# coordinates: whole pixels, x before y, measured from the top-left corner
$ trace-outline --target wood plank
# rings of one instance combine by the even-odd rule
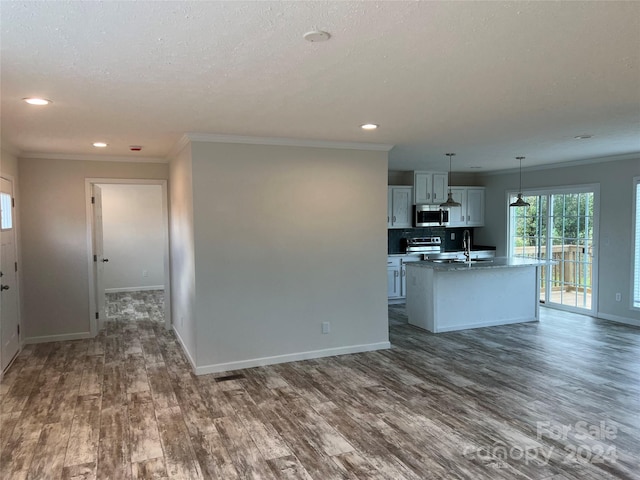
[[[59,423],[44,425],[36,447],[33,459],[31,460],[27,478],[32,479],[56,479],[61,477],[64,465],[65,455],[70,433],[68,426]]]
[[[102,393],[102,384],[104,369],[104,355],[96,355],[94,356],[87,356],[85,366],[82,377],[80,388],[81,394],[86,395],[93,394],[98,395]]]
[[[132,479],[149,480],[156,480],[169,479],[163,458],[154,458],[146,461],[136,462],[132,464]]]
[[[127,480],[132,478],[131,464],[129,423],[126,407],[118,406],[107,408],[103,408],[101,413],[100,436],[98,454],[98,461],[96,475],[97,479],[118,479]]]
[[[147,374],[151,393],[154,403],[156,409],[162,409],[178,405],[177,399],[173,390],[171,381],[164,363],[147,365]]]
[[[271,468],[275,473],[277,478],[283,480],[313,480],[307,471],[297,458],[293,455],[282,457],[269,459],[267,461]]]
[[[101,399],[100,395],[82,395],[77,398],[77,402],[71,427],[71,432],[64,462],[64,466],[84,465],[90,463],[94,464],[97,460],[98,444],[100,429],[100,417]]]
[[[213,431],[204,432],[199,430],[190,435],[192,445],[197,459],[200,466],[203,477],[208,479],[235,480],[240,478],[231,458],[218,431],[214,429]]]
[[[277,479],[264,458],[261,455],[251,438],[238,419],[223,417],[215,420],[215,424],[221,438],[227,449],[240,478],[271,479]]]
[[[152,399],[149,391],[129,393],[129,407],[128,412],[130,428],[131,462],[139,462],[163,456],[163,452],[158,431]]]
[[[191,445],[191,441],[183,419],[180,407],[175,406],[156,411],[157,422],[164,453],[167,474],[170,478],[199,479],[203,478],[200,468]]]
[[[150,389],[144,358],[140,353],[135,355],[127,355],[124,363],[125,369],[125,385],[127,393],[129,394],[137,392],[149,391]]]

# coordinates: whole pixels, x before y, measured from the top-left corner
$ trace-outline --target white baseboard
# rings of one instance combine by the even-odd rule
[[[200,375],[223,372],[269,365],[334,356],[348,354],[359,353],[383,349],[388,349],[392,346],[389,341],[377,343],[342,347],[311,351],[275,356],[258,358],[218,364],[214,364],[197,367],[194,369],[196,375]]]
[[[23,340],[25,344],[33,344],[65,341],[92,338],[91,332],[81,332],[79,333],[65,334],[31,337],[27,337]]]
[[[157,285],[153,286],[146,286],[134,287],[112,288],[106,288],[104,293],[110,293],[133,292],[145,291],[160,290],[164,290],[164,285]]]
[[[193,369],[194,373],[195,373],[197,368],[195,362],[186,346],[186,345],[177,329],[173,325],[173,330],[179,343],[180,343],[181,347]]]
[[[520,323],[538,322],[539,320],[535,318],[523,318],[521,319],[504,320],[492,321],[488,321],[479,323],[475,323],[462,325],[457,325],[449,327],[439,328],[435,333],[441,333],[464,330],[497,326],[508,325]]]
[[[640,326],[640,320],[631,318],[614,315],[598,312],[596,315],[597,318],[608,320],[628,325],[636,326]]]

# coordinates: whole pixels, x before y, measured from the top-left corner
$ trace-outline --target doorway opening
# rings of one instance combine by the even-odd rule
[[[598,205],[599,189],[597,185],[586,185],[525,192],[523,197],[530,207],[509,208],[509,255],[521,256],[554,261],[553,265],[541,267],[540,284],[540,301],[548,306],[588,314],[596,313],[597,291],[597,251],[594,239],[598,239]],[[508,202],[515,201],[516,195],[511,193]]]
[[[166,192],[166,181],[156,180],[87,179],[89,232],[90,293],[91,297],[92,333],[96,333],[104,327],[106,321],[120,319],[159,322],[167,328],[171,326],[167,197]]]

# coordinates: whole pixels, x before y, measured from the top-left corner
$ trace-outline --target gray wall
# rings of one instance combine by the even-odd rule
[[[170,200],[171,291],[172,295],[172,313],[173,327],[180,338],[184,348],[191,362],[195,367],[196,357],[196,320],[194,316],[195,288],[195,260],[193,206],[193,198],[191,146],[189,143],[170,163],[170,180],[169,184]]]
[[[165,228],[162,209],[162,185],[101,184],[102,200],[104,252],[109,261],[104,267],[104,286],[107,291],[141,290],[160,287],[164,289],[164,254]],[[145,271],[147,276],[142,275]]]
[[[19,159],[21,201],[19,208],[22,221],[22,285],[23,289],[22,322],[24,329],[24,338],[28,341],[58,340],[86,334],[90,331],[89,312],[87,232],[85,178],[125,178],[168,179],[168,164],[81,161],[50,159]]]
[[[388,334],[385,273],[386,249],[386,208],[387,152],[193,142],[192,147],[192,179],[184,171],[188,163],[184,158],[172,162],[171,189],[181,190],[181,200],[172,199],[172,245],[176,252],[176,238],[182,238],[185,250],[189,248],[188,218],[189,184],[192,180],[195,282],[196,349],[187,345],[201,372],[244,367],[253,362],[271,362],[315,352],[332,353],[365,346],[380,348],[388,345]],[[189,267],[184,267],[185,303],[189,300]],[[323,321],[331,321],[331,334],[323,335],[320,329]],[[175,207],[177,202],[185,204],[179,226]],[[175,302],[174,321],[186,314]],[[174,281],[178,282],[176,268],[190,261],[174,262]],[[184,326],[180,336],[194,335]]]
[[[632,177],[640,175],[640,157],[629,160],[607,161],[596,163],[552,168],[525,170],[523,174],[523,190],[559,186],[589,184],[600,184],[600,238],[596,239],[599,255],[598,296],[599,300],[598,317],[631,322],[640,325],[640,311],[630,309],[632,254],[632,202],[633,196]],[[486,187],[486,227],[476,229],[476,243],[496,245],[500,256],[506,254],[507,248],[506,216],[507,208],[506,192],[518,190],[518,172],[487,175],[481,177],[481,181]],[[615,292],[622,292],[622,302],[615,302]]]

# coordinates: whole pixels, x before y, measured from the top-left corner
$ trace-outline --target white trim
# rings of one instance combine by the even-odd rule
[[[103,326],[106,319],[95,320],[96,307],[93,256],[93,216],[91,200],[93,184],[118,184],[141,185],[160,185],[162,189],[162,208],[164,237],[164,276],[165,284],[163,288],[165,292],[164,304],[165,328],[170,328],[172,323],[171,314],[171,282],[170,259],[169,230],[168,192],[166,179],[149,179],[127,178],[123,179],[107,178],[85,178],[87,245],[88,276],[89,282],[89,308],[90,330],[94,337]]]
[[[94,161],[136,163],[159,163],[164,164],[168,163],[168,158],[152,157],[122,156],[108,155],[97,155],[93,154],[89,155],[75,154],[45,153],[31,152],[26,152],[19,155],[19,158],[36,159],[64,160],[75,161]]]
[[[634,306],[635,289],[636,263],[635,253],[638,241],[640,243],[640,238],[636,238],[636,232],[637,226],[636,219],[640,217],[640,212],[635,210],[638,203],[637,193],[640,186],[640,176],[633,177],[632,190],[632,201],[631,238],[631,256],[632,260],[630,284],[629,299],[629,308],[633,311],[640,311],[640,308]]]
[[[348,354],[359,353],[391,348],[390,342],[380,342],[371,344],[356,345],[319,350],[302,352],[268,357],[257,358],[239,361],[201,366],[195,368],[195,374],[200,375],[223,372],[269,365],[283,363],[320,358]]]
[[[606,157],[598,157],[565,161],[556,163],[547,163],[539,165],[534,165],[522,168],[523,173],[534,171],[562,168],[581,167],[586,165],[619,161],[632,160],[640,158],[640,152],[633,152],[635,153],[610,156]],[[519,171],[518,167],[510,167],[505,169],[485,170],[477,172],[477,176],[482,177],[515,173]],[[471,170],[466,173],[473,172]]]
[[[169,151],[166,158],[170,162],[174,158],[188,145],[191,140],[188,135],[182,135],[180,138],[173,146]]]
[[[451,326],[451,327],[438,328],[432,333],[442,333],[454,331],[482,328],[497,326],[507,325],[512,324],[523,323],[538,322],[540,318],[521,318],[523,319],[501,320],[497,320],[499,321],[492,320],[480,323],[473,323],[462,325]],[[536,305],[536,311],[540,310],[539,309],[539,304]]]
[[[34,337],[29,337],[25,338],[25,344],[33,344],[65,341],[83,339],[92,338],[95,336],[90,332],[80,332],[82,333],[61,334],[53,335],[49,335]]]
[[[160,290],[164,290],[164,285],[156,285],[152,286],[143,286],[133,287],[111,288],[105,288],[105,293],[111,293],[134,292],[149,291]]]
[[[197,369],[196,364],[189,351],[185,343],[177,329],[176,329],[174,324],[173,329],[174,334],[175,333],[176,337],[182,348],[182,349],[191,365],[194,372],[195,373]]]
[[[384,144],[357,142],[346,142],[319,140],[310,140],[279,137],[262,137],[231,135],[226,135],[189,132],[185,134],[171,151],[172,153],[179,146],[186,143],[184,136],[187,140],[200,142],[223,143],[246,144],[256,145],[285,146],[343,149],[376,151],[388,151],[392,149],[394,145],[388,144]]]
[[[640,320],[627,317],[623,317],[621,316],[598,312],[596,315],[597,318],[611,321],[627,325],[635,326],[640,327]]]

